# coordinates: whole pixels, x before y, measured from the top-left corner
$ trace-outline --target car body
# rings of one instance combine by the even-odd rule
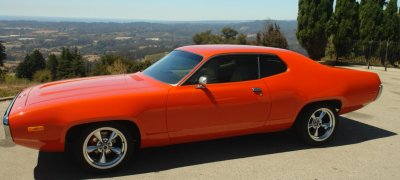
[[[117,121],[122,123],[138,136],[137,145],[143,148],[242,135],[286,130],[292,127],[302,110],[311,104],[323,102],[334,108],[339,115],[359,109],[376,100],[382,89],[381,82],[377,74],[373,73],[326,66],[297,53],[287,50],[265,47],[230,45],[201,45],[181,47],[173,51],[171,55],[196,57],[192,69],[179,69],[179,65],[186,63],[174,64],[178,69],[159,76],[163,78],[170,75],[175,78],[173,82],[162,81],[148,74],[162,73],[150,69],[132,74],[92,77],[59,81],[35,86],[24,90],[12,102],[3,120],[10,138],[17,144],[43,151],[62,152],[73,138],[68,138],[74,133],[79,133],[83,125]],[[207,77],[203,74],[212,72],[211,65],[207,66],[200,79],[189,83],[202,67],[219,59],[227,64],[219,64],[217,68],[227,67],[220,70],[218,78],[226,80],[217,80],[213,83],[207,83]],[[261,58],[277,60],[285,67],[281,72],[261,78]],[[251,58],[253,71],[247,71],[248,78],[241,81],[242,75],[247,72],[228,69],[241,58]],[[225,74],[232,74],[230,79]]]

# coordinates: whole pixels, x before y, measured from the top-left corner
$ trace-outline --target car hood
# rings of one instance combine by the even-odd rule
[[[51,100],[76,96],[80,96],[88,94],[108,93],[126,89],[145,88],[151,85],[146,81],[136,74],[130,75],[120,75],[102,76],[86,78],[82,78],[60,81],[53,82],[36,86],[31,89],[25,105],[28,105]]]

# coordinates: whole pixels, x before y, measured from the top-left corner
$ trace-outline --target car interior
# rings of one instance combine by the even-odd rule
[[[267,55],[228,55],[224,56],[219,56],[214,58],[210,60],[184,84],[189,85],[197,84],[200,77],[203,76],[207,77],[207,83],[210,84],[220,83],[235,82],[254,80],[259,78],[258,69],[258,57],[260,61],[260,78],[268,77],[285,72],[287,69],[286,65],[279,58],[275,56]]]

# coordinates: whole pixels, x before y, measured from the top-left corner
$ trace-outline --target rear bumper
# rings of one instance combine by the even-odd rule
[[[378,94],[376,98],[377,101],[380,97],[382,93],[383,89],[383,86],[384,85],[380,84]]]

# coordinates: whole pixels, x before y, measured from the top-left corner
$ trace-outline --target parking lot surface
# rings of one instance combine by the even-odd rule
[[[170,146],[158,148],[144,149],[137,153],[129,165],[120,171],[111,174],[95,175],[84,172],[67,156],[62,153],[48,153],[17,146],[10,146],[0,140],[0,179],[76,179],[99,178],[140,179],[400,179],[400,69],[390,69],[386,73],[382,68],[374,67],[372,71],[378,73],[384,85],[384,90],[381,98],[377,101],[360,110],[342,116],[336,138],[332,143],[324,147],[314,148],[305,145],[290,133],[286,132],[263,134]],[[10,101],[2,101],[0,105],[0,113],[3,114]],[[0,139],[4,139],[3,127],[1,122],[0,129]],[[357,66],[352,68],[367,71],[366,67]]]

